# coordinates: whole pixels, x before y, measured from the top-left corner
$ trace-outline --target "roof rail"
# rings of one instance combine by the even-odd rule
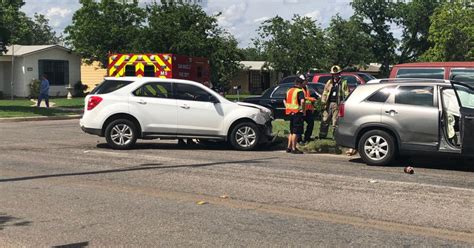
[[[449,83],[449,80],[441,79],[423,78],[387,78],[383,79],[377,79],[380,80],[379,83],[383,83],[400,82],[410,82],[414,81],[422,83],[423,82],[436,82]]]

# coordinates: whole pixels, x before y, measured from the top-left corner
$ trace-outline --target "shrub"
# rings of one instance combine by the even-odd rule
[[[37,99],[39,96],[40,92],[40,88],[41,82],[39,80],[35,79],[33,79],[29,85],[30,93],[30,98]]]
[[[83,97],[87,94],[85,92],[88,88],[88,86],[83,84],[82,85],[82,81],[79,81],[75,83],[73,87],[73,96],[76,97]]]

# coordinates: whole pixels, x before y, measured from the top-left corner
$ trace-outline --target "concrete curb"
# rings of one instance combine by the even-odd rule
[[[20,117],[4,118],[0,118],[0,123],[16,122],[33,121],[38,121],[57,120],[61,120],[80,119],[81,117],[81,115],[66,115],[64,116],[49,116],[29,117]]]

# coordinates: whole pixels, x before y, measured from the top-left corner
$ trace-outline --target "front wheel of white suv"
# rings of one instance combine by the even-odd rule
[[[230,134],[230,142],[233,147],[238,150],[251,150],[255,149],[258,144],[260,139],[260,135],[258,127],[254,123],[248,122],[243,122],[234,126]]]
[[[393,136],[384,131],[380,130],[372,130],[365,133],[361,138],[358,145],[358,151],[362,159],[369,165],[373,165],[377,166],[386,165],[390,163],[394,158],[396,154],[396,149],[394,140]]]
[[[132,121],[125,119],[118,119],[108,124],[105,131],[105,135],[107,143],[114,149],[124,150],[125,149],[129,149],[135,145],[137,138],[137,133],[135,125]]]

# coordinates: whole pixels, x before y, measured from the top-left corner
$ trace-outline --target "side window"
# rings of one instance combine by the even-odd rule
[[[348,85],[351,86],[357,87],[356,86],[358,85],[358,81],[355,76],[342,76],[342,80],[346,80]]]
[[[464,83],[472,87],[474,87],[474,69],[462,68],[454,68],[456,69],[451,69],[451,72],[450,79],[456,81]]]
[[[279,86],[273,94],[272,94],[271,98],[286,98],[286,94],[289,89],[292,86],[288,85],[282,85],[284,86]]]
[[[419,78],[438,79],[444,79],[444,69],[440,68],[399,68],[396,77],[399,78]]]
[[[144,76],[147,77],[155,77],[155,67],[152,65],[145,65],[144,68]]]
[[[401,86],[396,90],[395,101],[396,104],[402,104],[422,106],[427,106],[431,107],[434,105],[433,96],[433,86]]]
[[[374,102],[385,103],[391,94],[393,91],[394,93],[395,86],[391,86],[393,87],[386,87],[381,89],[368,98],[367,101],[372,102]]]
[[[175,83],[177,95],[176,97],[177,99],[193,101],[197,101],[212,102],[214,98],[213,95],[201,88],[193,85],[180,83]]]
[[[137,75],[135,73],[135,66],[133,65],[126,65],[125,68],[125,76],[133,76]]]
[[[331,77],[332,76],[320,76],[318,80],[319,84],[320,83],[326,84],[329,79],[330,81]]]
[[[172,88],[171,83],[159,82],[150,82],[152,83],[147,83],[143,85],[132,93],[136,96],[146,97],[165,98],[171,98],[172,90]]]

